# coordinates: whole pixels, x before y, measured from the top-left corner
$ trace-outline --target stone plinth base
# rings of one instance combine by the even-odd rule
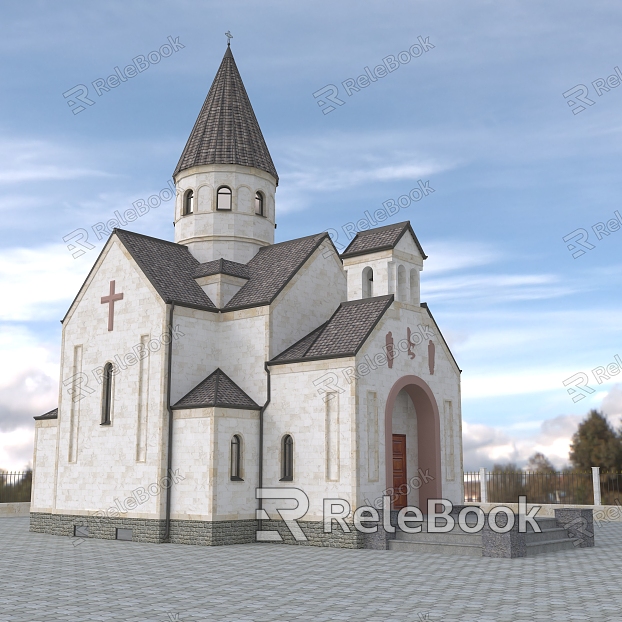
[[[575,546],[582,548],[595,546],[594,536],[593,513],[592,509],[564,508],[555,510],[555,517],[557,526],[566,529]]]

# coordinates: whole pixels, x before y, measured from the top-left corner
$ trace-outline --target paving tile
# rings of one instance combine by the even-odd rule
[[[622,523],[613,523],[596,526],[596,547],[518,559],[465,558],[423,554],[258,544],[211,547],[145,544],[89,539],[74,547],[75,539],[28,532],[28,518],[0,518],[0,622],[106,622],[119,619],[128,622],[308,622],[362,621],[367,622],[454,622],[516,622],[522,620],[622,622],[622,590],[618,589],[622,568]]]

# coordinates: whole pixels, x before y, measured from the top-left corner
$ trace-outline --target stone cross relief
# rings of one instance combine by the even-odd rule
[[[101,304],[108,304],[108,331],[113,331],[114,323],[114,303],[123,299],[123,293],[115,293],[115,280],[111,280],[110,283],[109,295],[101,297]]]

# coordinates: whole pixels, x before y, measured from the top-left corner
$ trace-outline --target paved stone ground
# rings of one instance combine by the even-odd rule
[[[0,520],[0,622],[51,622],[64,621],[185,622],[344,621],[385,622],[455,621],[462,622],[571,621],[622,622],[622,523],[609,523],[596,528],[596,547],[512,560],[404,553],[393,551],[352,550],[260,544],[211,547],[148,544],[88,539],[75,546],[76,539],[28,532],[28,518],[4,518]]]

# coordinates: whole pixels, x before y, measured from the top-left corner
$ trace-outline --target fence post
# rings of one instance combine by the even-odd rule
[[[593,484],[594,498],[594,506],[601,506],[601,499],[600,476],[600,467],[591,467],[592,471]]]
[[[480,468],[479,472],[480,486],[480,497],[481,503],[487,503],[487,491],[486,472],[486,468]]]

